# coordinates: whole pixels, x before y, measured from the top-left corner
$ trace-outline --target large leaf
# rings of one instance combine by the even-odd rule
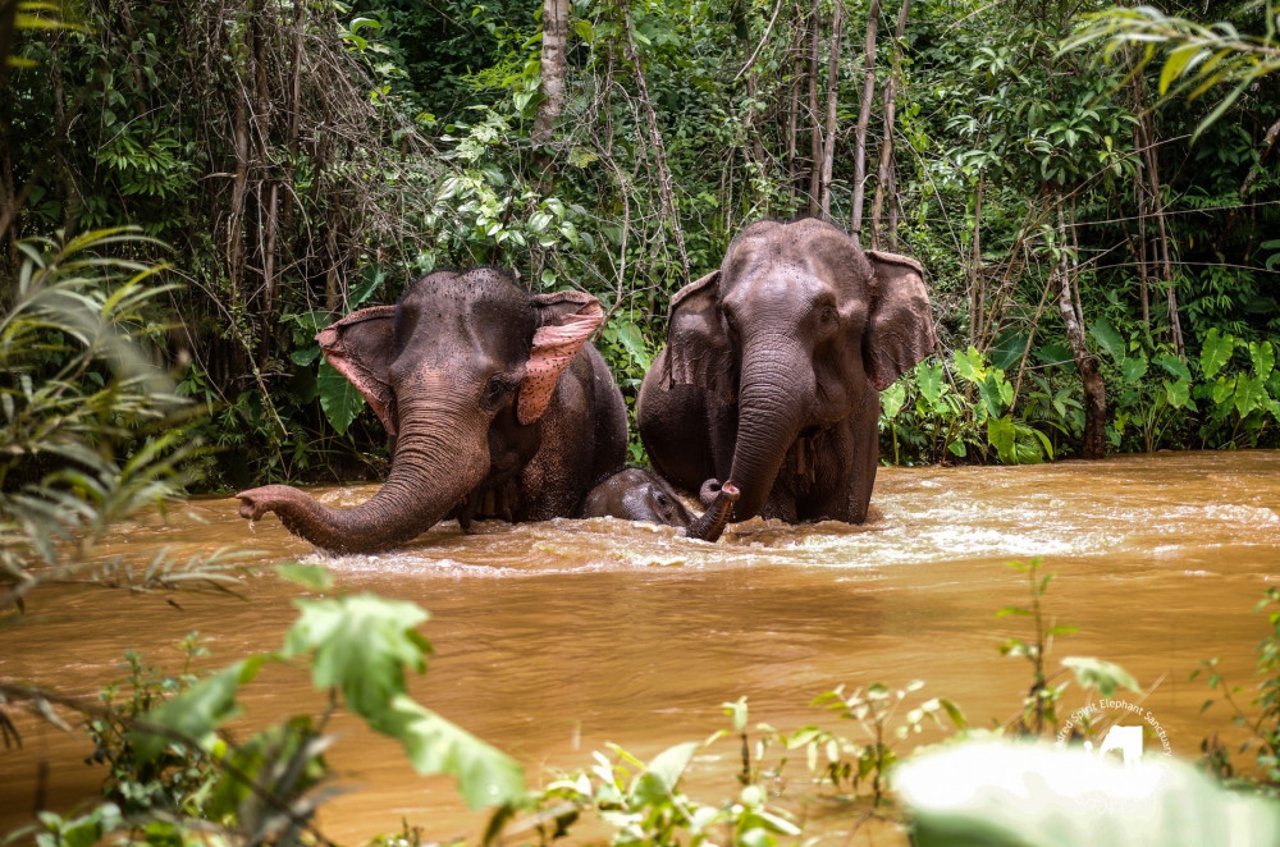
[[[920,365],[917,371],[918,384],[922,395],[931,406],[935,406],[942,395],[945,387],[943,379],[943,367],[941,362],[929,361]]]
[[[1124,382],[1129,385],[1136,385],[1146,374],[1148,370],[1148,362],[1144,353],[1138,352],[1136,355],[1124,358],[1121,362],[1121,371]]]
[[[1124,359],[1126,348],[1124,340],[1110,322],[1105,319],[1099,319],[1092,322],[1089,326],[1089,332],[1098,344],[1112,359],[1118,363]]]
[[[1021,360],[1026,348],[1028,340],[1028,334],[1018,329],[1014,328],[1006,331],[994,342],[990,352],[992,365],[1006,371],[1018,364]]]
[[[892,421],[900,412],[905,401],[906,386],[904,382],[898,381],[880,394],[882,418],[887,421]]]
[[[365,405],[365,400],[356,387],[340,373],[326,362],[320,362],[317,373],[317,386],[322,409],[331,426],[340,434],[345,434],[351,423]]]
[[[987,435],[989,443],[995,448],[1002,464],[1018,464],[1017,457],[1015,450],[1016,429],[1012,419],[1008,416],[1002,417],[990,417],[987,422]]]
[[[1189,369],[1184,359],[1169,353],[1162,353],[1152,357],[1152,362],[1160,366],[1168,373],[1177,379],[1189,381],[1191,377]]]
[[[1221,334],[1218,328],[1214,327],[1207,332],[1201,351],[1201,366],[1205,379],[1211,379],[1217,375],[1230,359],[1237,343],[1234,336]]]
[[[449,774],[457,779],[460,793],[473,809],[489,805],[515,803],[524,796],[524,781],[522,769],[514,760],[442,717],[420,705],[405,695],[397,695],[388,703],[389,707],[371,727],[400,741],[413,767],[421,774]]]
[[[1187,379],[1181,378],[1176,381],[1171,383],[1167,381],[1163,382],[1166,393],[1166,397],[1170,405],[1174,408],[1182,408],[1190,402],[1190,386]]]
[[[136,730],[130,735],[136,753],[142,761],[154,760],[176,736],[198,744],[207,744],[215,731],[222,723],[238,714],[239,710],[235,699],[239,686],[252,680],[265,660],[265,656],[255,655],[241,661],[193,685],[149,712],[140,725],[162,728],[170,733]]]
[[[639,775],[631,789],[632,796],[647,803],[659,802],[670,797],[674,792],[679,781],[699,746],[693,742],[687,742],[670,747],[656,756],[647,766],[644,772]]]
[[[971,346],[964,352],[956,350],[953,358],[957,374],[968,382],[979,383],[986,375],[982,354],[975,347]]]
[[[428,614],[414,603],[388,600],[368,594],[332,599],[300,599],[293,602],[302,613],[285,637],[286,656],[313,654],[311,665],[313,681],[318,688],[334,687],[341,690],[349,709],[373,722],[388,709],[392,699],[405,690],[405,667],[423,672],[430,644],[413,628],[428,619]]]
[[[1255,378],[1261,382],[1265,382],[1270,377],[1275,365],[1275,354],[1273,344],[1269,341],[1265,340],[1261,342],[1250,342],[1248,346]]]
[[[1280,843],[1280,811],[1275,802],[1225,790],[1190,765],[1163,756],[1145,759],[1138,765],[1127,767],[1082,750],[1006,742],[976,742],[943,748],[901,763],[892,774],[892,785],[912,819],[912,843],[918,847],[1125,847],[1140,845],[1147,847],[1221,847]]]
[[[1236,387],[1234,395],[1234,404],[1241,418],[1245,418],[1254,410],[1261,407],[1265,408],[1268,397],[1265,387],[1261,380],[1241,373],[1237,378]]]

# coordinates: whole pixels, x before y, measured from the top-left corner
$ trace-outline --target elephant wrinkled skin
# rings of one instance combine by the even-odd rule
[[[473,519],[540,520],[575,514],[592,483],[623,467],[627,442],[625,404],[604,361],[586,339],[605,317],[598,302],[588,294],[569,291],[530,296],[498,271],[482,268],[463,273],[436,272],[412,284],[397,305],[361,309],[321,331],[316,337],[328,361],[359,389],[393,438],[393,458],[389,479],[369,501],[353,509],[330,509],[294,487],[271,485],[239,493],[242,517],[254,520],[273,510],[291,532],[334,552],[373,552],[401,546],[444,518],[457,518],[465,528]]]
[[[878,462],[879,392],[935,349],[936,341],[921,267],[913,260],[888,253],[864,252],[854,239],[824,221],[806,219],[791,223],[761,222],[748,227],[731,243],[720,269],[684,287],[672,299],[667,342],[642,384],[637,411],[639,431],[656,471],[679,488],[695,492],[709,479],[732,479],[741,493],[732,518],[740,522],[758,514],[794,522],[829,519],[858,523],[865,520]]]

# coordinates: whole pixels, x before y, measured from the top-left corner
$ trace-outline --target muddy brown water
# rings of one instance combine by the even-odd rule
[[[719,704],[747,695],[752,719],[788,729],[817,721],[852,734],[808,703],[835,685],[928,683],[921,694],[950,696],[977,725],[1003,721],[1014,715],[1031,678],[1023,662],[999,655],[1000,641],[1027,633],[1025,618],[995,618],[996,609],[1026,601],[1025,578],[1006,563],[1039,555],[1056,576],[1046,601],[1051,619],[1080,629],[1055,643],[1053,657],[1093,654],[1121,663],[1151,691],[1142,702],[1178,754],[1195,756],[1202,736],[1228,724],[1221,707],[1199,713],[1208,689],[1187,677],[1200,659],[1221,655],[1227,677],[1250,686],[1254,647],[1266,631],[1253,606],[1280,570],[1280,451],[1169,454],[1047,466],[881,469],[870,521],[859,528],[829,523],[796,527],[754,521],[732,528],[717,545],[682,539],[669,529],[604,519],[523,525],[485,524],[470,536],[445,523],[394,555],[323,558],[268,517],[249,530],[231,499],[194,500],[183,510],[122,530],[105,555],[125,553],[148,560],[162,545],[181,558],[228,546],[253,547],[256,562],[324,561],[344,592],[368,591],[421,604],[433,617],[422,629],[436,648],[428,673],[411,686],[420,701],[520,759],[533,784],[591,763],[591,753],[612,741],[642,757],[727,726]],[[126,647],[173,668],[179,656],[172,645],[192,629],[205,635],[217,661],[279,646],[300,590],[263,567],[244,579],[245,599],[184,595],[177,609],[158,598],[87,589],[56,589],[33,597],[24,621],[0,629],[0,677],[38,681],[86,697],[115,677]],[[398,829],[403,818],[436,839],[477,832],[481,818],[462,809],[449,780],[420,778],[407,767],[395,744],[339,717],[331,760],[348,792],[324,807],[324,831],[346,844]],[[64,809],[92,794],[102,773],[80,762],[90,749],[83,739],[22,718],[23,750],[0,750],[0,833],[28,819],[37,790]],[[242,698],[250,725],[324,706],[302,671],[267,668]],[[733,794],[737,749],[724,743],[696,763],[712,801]],[[319,488],[317,495],[336,506],[357,503],[375,488]]]

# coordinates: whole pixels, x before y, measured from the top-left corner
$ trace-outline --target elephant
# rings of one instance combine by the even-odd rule
[[[587,494],[581,513],[581,517],[598,517],[609,516],[627,520],[657,523],[682,528],[685,536],[715,542],[723,532],[739,492],[731,483],[704,490],[703,498],[706,511],[700,516],[694,516],[666,481],[651,472],[638,468],[627,468],[601,481]]]
[[[572,291],[531,295],[494,268],[479,268],[463,272],[438,271],[411,283],[397,305],[364,308],[337,321],[315,336],[328,362],[358,388],[393,439],[391,470],[385,483],[368,501],[352,509],[331,509],[291,486],[271,485],[240,492],[240,514],[251,521],[274,511],[288,530],[325,550],[341,553],[377,552],[401,546],[445,518],[456,518],[465,530],[474,519],[499,518],[514,522],[575,515],[592,483],[624,467],[628,430],[624,402],[605,362],[587,338],[605,318],[599,302],[588,294]]]
[[[878,463],[879,392],[935,349],[937,343],[921,265],[909,258],[879,251],[863,251],[856,240],[822,219],[802,219],[788,223],[761,221],[748,226],[731,242],[720,268],[679,290],[671,300],[666,342],[642,383],[637,410],[639,433],[655,470],[678,488],[692,492],[730,478],[741,492],[731,519],[740,522],[757,515],[793,523],[831,519],[856,524],[865,521]]]

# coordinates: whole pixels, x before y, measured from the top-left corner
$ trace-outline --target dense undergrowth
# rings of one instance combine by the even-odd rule
[[[839,30],[833,4],[576,2],[567,5],[563,102],[547,128],[540,18],[528,4],[420,4],[390,0],[146,4],[124,0],[77,6],[76,26],[23,31],[0,109],[0,224],[8,241],[130,223],[174,249],[136,241],[130,259],[175,255],[174,287],[155,300],[155,316],[180,315],[155,341],[174,369],[177,393],[206,408],[202,487],[381,475],[386,466],[384,435],[363,402],[319,356],[314,331],[360,305],[393,302],[410,279],[434,268],[488,263],[511,269],[531,288],[581,287],[601,297],[611,315],[598,341],[630,402],[663,337],[667,300],[683,284],[717,265],[731,236],[751,220],[823,213],[847,227],[857,218],[863,241],[918,257],[927,269],[942,348],[887,396],[882,454],[897,462],[1025,462],[1087,453],[1089,361],[1097,365],[1108,451],[1275,446],[1280,385],[1271,341],[1280,327],[1277,140],[1280,98],[1266,51],[1273,10],[1258,2],[1224,8],[1221,28],[1183,33],[1190,23],[1149,11],[1087,23],[1102,3],[843,3]],[[1153,54],[1161,39],[1184,37],[1194,50]],[[0,259],[15,276],[23,257],[13,248]],[[1081,327],[1076,350],[1063,319],[1069,311]],[[1061,46],[1083,20],[1076,50]]]

